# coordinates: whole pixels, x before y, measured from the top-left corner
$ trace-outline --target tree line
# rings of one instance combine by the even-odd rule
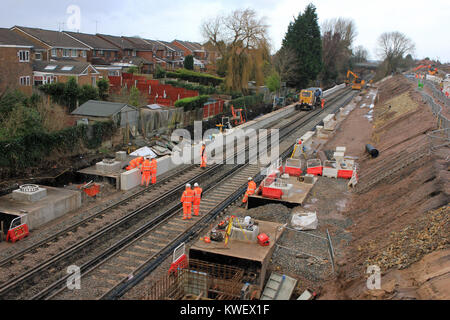
[[[202,33],[207,41],[205,45],[219,52],[222,57],[217,64],[217,72],[220,76],[225,78],[225,85],[228,90],[246,92],[248,88],[248,82],[252,80],[258,85],[266,84],[271,91],[276,91],[280,88],[281,82],[285,82],[287,86],[299,89],[314,85],[327,86],[342,82],[346,76],[347,70],[353,68],[358,63],[367,62],[369,55],[367,49],[360,45],[355,47],[355,40],[358,34],[354,20],[340,17],[326,20],[319,26],[317,10],[313,4],[308,4],[304,11],[299,13],[289,24],[280,49],[271,57],[270,52],[270,40],[268,36],[268,27],[265,18],[258,17],[257,13],[252,9],[238,9],[227,15],[222,14],[204,21],[201,27]],[[407,37],[399,32],[384,32],[377,40],[377,55],[383,62],[378,72],[383,76],[387,75],[402,67],[410,65],[415,44]]]

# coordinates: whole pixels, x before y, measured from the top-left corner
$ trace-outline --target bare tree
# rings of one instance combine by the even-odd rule
[[[323,61],[322,80],[329,82],[335,81],[346,72],[349,65],[349,62],[352,55],[351,47],[357,34],[356,26],[353,20],[340,17],[327,20],[322,24],[322,53]]]
[[[401,63],[404,56],[409,53],[412,54],[415,50],[415,46],[414,42],[405,35],[397,31],[392,32],[386,32],[380,35],[377,41],[378,49],[377,47],[377,52],[380,58],[384,60],[387,66],[386,70],[386,74],[389,74],[395,71]]]
[[[259,70],[263,64],[263,60],[269,58],[267,53],[269,44],[267,33],[268,26],[265,22],[265,18],[259,18],[254,10],[250,9],[232,11],[228,16],[220,15],[203,22],[201,29],[203,36],[217,48],[226,63],[226,79],[225,84],[229,89],[240,91],[247,88],[247,84],[251,75],[255,75],[257,81],[261,83],[261,73]]]
[[[280,75],[281,81],[286,82],[290,81],[292,77],[296,75],[297,65],[298,61],[294,50],[290,48],[286,47],[282,47],[274,56],[272,60],[273,65],[278,74]]]
[[[368,52],[362,45],[358,45],[360,46],[355,47],[353,51],[353,61],[356,62],[366,62],[368,58]]]

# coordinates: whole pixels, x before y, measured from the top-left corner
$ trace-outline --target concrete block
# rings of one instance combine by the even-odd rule
[[[346,147],[336,147],[336,152],[341,152],[345,153],[346,151]]]
[[[121,184],[121,190],[122,190],[126,191],[136,187],[136,186],[140,185],[142,177],[140,170],[136,168],[125,172],[121,174],[120,178]]]
[[[125,151],[120,151],[116,152],[115,160],[116,159],[118,161],[126,161],[127,159],[127,155]]]
[[[122,163],[121,161],[115,161],[112,163],[106,163],[102,161],[103,162],[100,162],[96,163],[96,170],[100,171],[101,172],[113,173],[121,171]]]
[[[27,213],[27,223],[30,229],[31,230],[39,227],[65,214],[81,207],[81,192],[77,191],[50,187],[46,187],[47,196],[39,200],[32,202],[15,200],[13,195],[7,195],[0,198],[0,212],[12,215],[19,216],[23,215],[23,213]]]
[[[338,162],[342,162],[344,158],[344,153],[342,152],[334,152],[333,156],[336,161]]]
[[[22,191],[19,189],[13,191],[12,195],[13,199],[17,201],[34,202],[38,201],[46,197],[47,195],[47,190],[44,188],[39,187],[37,191],[30,192],[26,192]]]

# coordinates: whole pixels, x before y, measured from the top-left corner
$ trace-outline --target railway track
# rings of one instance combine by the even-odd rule
[[[153,238],[156,240],[152,244],[154,252],[159,246],[163,246],[161,250],[155,252],[151,257],[161,256],[161,251],[172,243],[174,240],[167,243],[168,239],[164,231],[155,230],[156,226],[161,226],[164,221],[168,221],[163,230],[167,230],[174,229],[173,232],[177,232],[181,234],[185,234],[192,228],[190,227],[185,230],[173,228],[169,228],[167,224],[177,225],[176,220],[179,220],[177,214],[177,208],[179,204],[166,210],[163,214],[153,218],[143,224],[139,223],[135,223],[137,226],[142,225],[134,230],[127,230],[128,235],[124,237],[113,245],[109,246],[102,254],[98,255],[93,259],[90,259],[83,264],[84,268],[82,268],[83,274],[90,275],[91,273],[93,278],[100,278],[97,270],[101,270],[93,266],[105,263],[110,258],[119,257],[121,251],[132,246],[135,242],[146,237],[151,230],[153,235],[162,234],[164,239]],[[137,222],[139,220],[132,220],[132,217],[136,217],[141,213],[146,212],[144,207],[139,207],[122,219],[113,223],[103,230],[64,250],[50,259],[42,263],[7,282],[0,287],[0,297],[5,298],[11,298],[8,292],[20,290],[22,291],[28,289],[25,283],[32,280],[41,273],[51,273],[55,268],[55,263],[64,259],[68,259],[73,256],[74,252],[81,252],[86,249],[96,241],[100,240],[102,236],[108,232],[112,232],[119,226],[126,223],[129,224],[133,221]],[[193,178],[189,180],[188,176],[181,175],[176,181],[184,181],[175,188],[164,188],[160,185],[161,190],[158,194],[162,193],[169,194],[175,194],[183,189],[186,182],[191,181],[198,180],[200,176],[195,174],[195,170],[186,170],[192,173]],[[42,290],[32,297],[41,298],[55,295],[54,290],[57,286],[62,284],[61,280],[67,278],[59,276],[59,280],[50,285],[48,290]],[[307,122],[307,119],[314,118],[324,110],[320,110],[313,113],[306,113],[300,116],[294,116],[290,126],[294,126],[300,119],[307,118],[301,122]],[[207,171],[199,174],[209,175],[216,171],[220,165],[210,167]],[[147,210],[151,205],[156,206],[162,202],[160,198],[156,197],[154,201],[145,206]],[[137,259],[140,255],[130,253],[129,258],[135,257],[137,263],[142,262],[144,266],[149,262]],[[233,170],[245,170],[247,169],[234,166],[224,176],[232,174]],[[138,265],[136,269],[132,272],[126,272],[127,275],[138,272],[142,269],[142,265]],[[105,293],[103,289],[101,296],[93,294],[96,298],[107,296],[109,291]],[[225,201],[229,195],[222,192],[220,199]],[[230,184],[230,191],[236,188],[237,185]],[[129,271],[132,266],[128,266],[123,268]],[[204,207],[209,203],[204,199]],[[123,278],[119,282],[119,284],[127,280]],[[116,280],[110,279],[111,285]],[[336,95],[337,100],[342,92]],[[205,191],[205,195],[209,195],[209,191]],[[102,269],[104,274],[107,268]],[[238,178],[234,180],[241,182]],[[245,179],[250,175],[245,175]],[[134,198],[128,200],[131,202]],[[140,247],[145,248],[142,244]],[[244,188],[246,182],[244,180]],[[173,220],[169,220],[171,216]],[[192,219],[192,223],[196,224]]]
[[[65,286],[68,275],[34,297],[38,299],[60,299],[64,300],[81,299],[106,299],[113,298],[127,287],[127,283],[140,273],[156,267],[163,258],[167,257],[180,242],[193,235],[211,220],[229,204],[230,199],[234,200],[246,189],[247,177],[258,175],[261,169],[259,166],[246,164],[241,166],[235,166],[230,173],[227,173],[227,178],[210,186],[205,190],[200,211],[200,216],[188,221],[181,220],[182,214],[181,210],[172,207],[165,213],[151,221],[147,226],[143,226],[147,231],[138,238],[131,242],[124,238],[122,242],[128,244],[95,265],[91,263],[82,267],[82,290],[70,290]],[[289,133],[293,134],[295,139],[298,130],[289,128]],[[290,152],[291,148],[287,148],[284,153],[285,158]]]

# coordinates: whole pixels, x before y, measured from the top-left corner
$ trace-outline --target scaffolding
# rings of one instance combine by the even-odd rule
[[[209,300],[236,300],[241,298],[241,290],[244,284],[244,270],[230,266],[209,263],[202,261],[191,259],[187,268],[181,269],[175,274],[167,275],[154,282],[150,288],[145,298],[147,300]]]

